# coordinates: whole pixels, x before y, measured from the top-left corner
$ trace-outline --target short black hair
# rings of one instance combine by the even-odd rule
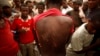
[[[45,8],[45,6],[44,2],[41,2],[37,3],[37,6],[40,5],[44,6]]]
[[[46,0],[46,2],[50,4],[51,2],[51,4],[55,4],[62,5],[62,1],[64,0]]]
[[[28,3],[32,3],[32,1],[26,1],[25,5],[26,4],[27,6]]]
[[[12,8],[10,6],[6,5],[1,8],[3,9]]]
[[[73,4],[82,5],[83,2],[81,1],[75,1],[77,0],[73,1]]]
[[[96,28],[100,28],[100,12],[99,10],[97,14],[97,12],[95,13],[90,17],[90,21],[94,24]]]

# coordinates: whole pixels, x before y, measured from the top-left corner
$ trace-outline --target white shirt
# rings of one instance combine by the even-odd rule
[[[73,7],[72,9],[69,5],[68,7],[64,9],[63,7],[62,10],[62,14],[65,15],[69,12],[73,10]]]
[[[85,27],[85,25],[88,23],[85,23],[79,27],[73,34],[72,36],[71,43],[68,45],[67,50],[67,56],[84,56],[84,54],[77,54],[73,51],[80,51],[85,47],[89,46],[93,39],[94,35],[95,34],[89,34]]]

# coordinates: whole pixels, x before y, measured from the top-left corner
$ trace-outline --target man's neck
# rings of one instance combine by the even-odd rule
[[[28,16],[22,16],[20,17],[24,20],[27,20]]]
[[[60,6],[55,4],[49,4],[48,7],[48,9],[52,8],[56,8],[60,10]]]
[[[6,14],[5,17],[8,18],[12,15],[10,14]]]

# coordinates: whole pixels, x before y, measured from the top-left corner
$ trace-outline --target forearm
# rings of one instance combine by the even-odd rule
[[[74,51],[79,54],[83,53],[87,53],[86,52],[91,50],[97,47],[98,46],[100,46],[100,39],[98,39],[95,43],[87,47],[83,48],[83,50],[79,51]]]

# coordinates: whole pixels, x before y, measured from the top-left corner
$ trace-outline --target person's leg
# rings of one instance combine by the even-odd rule
[[[34,48],[35,50],[35,45],[32,44],[34,43],[31,43],[27,44],[27,46],[28,56],[36,56],[35,52]]]
[[[35,54],[36,56],[40,56],[40,53],[38,48],[36,44],[32,44],[36,47],[34,48]]]
[[[19,44],[20,48],[20,49],[22,56],[27,56],[27,51],[26,44]]]
[[[17,56],[22,56],[20,49],[17,54]]]

